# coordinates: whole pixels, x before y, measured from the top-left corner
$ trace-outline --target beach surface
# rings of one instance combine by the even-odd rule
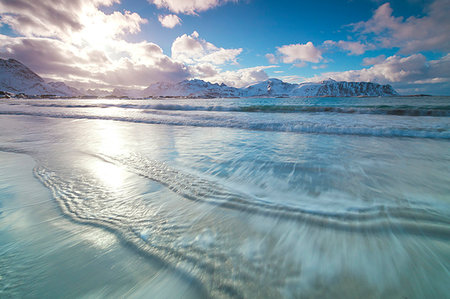
[[[42,100],[1,100],[0,108],[0,297],[55,298],[105,297],[206,298],[447,298],[450,281],[450,109],[448,97],[387,98],[192,99],[139,100],[81,99]]]

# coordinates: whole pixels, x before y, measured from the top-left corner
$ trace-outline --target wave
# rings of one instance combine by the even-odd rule
[[[281,277],[275,281],[270,277],[280,275],[286,267],[287,257],[280,255],[271,255],[269,259],[252,259],[231,248],[237,248],[238,244],[221,243],[239,239],[225,235],[215,238],[209,229],[223,226],[223,223],[217,223],[217,217],[208,217],[210,212],[216,213],[217,209],[202,209],[201,221],[197,221],[199,204],[205,204],[234,211],[239,215],[254,215],[273,218],[277,224],[280,221],[297,222],[302,230],[316,228],[322,231],[339,231],[357,233],[363,237],[368,234],[380,234],[397,238],[402,235],[448,240],[450,236],[450,218],[426,205],[408,202],[408,206],[370,206],[363,208],[350,208],[346,211],[337,213],[282,205],[264,201],[211,180],[173,168],[164,163],[146,158],[137,154],[118,156],[111,156],[100,154],[90,154],[95,158],[115,165],[149,180],[159,183],[178,196],[187,201],[181,206],[179,215],[165,194],[163,202],[144,201],[137,198],[131,198],[128,194],[113,191],[87,174],[74,169],[68,178],[40,164],[34,170],[34,174],[44,185],[50,189],[65,215],[77,222],[98,226],[116,233],[122,240],[143,254],[160,261],[200,282],[208,291],[212,297],[228,297],[235,298],[248,297],[259,293],[271,297],[280,297],[277,293],[285,278]],[[188,236],[192,236],[197,242],[185,241]],[[194,220],[188,213],[192,210],[196,210]],[[236,228],[237,235],[245,233]],[[235,279],[235,273],[239,273],[239,279]],[[308,232],[314,237],[313,230]],[[234,230],[226,230],[232,234]]]
[[[303,106],[295,105],[291,106],[279,105],[254,105],[256,106],[239,107],[240,111],[247,112],[285,113],[296,113],[300,112],[315,113],[335,113],[358,114],[375,114],[386,115],[409,116],[423,116],[446,117],[450,116],[450,106],[438,107],[432,107],[426,106],[422,107],[401,105],[397,106],[380,105],[378,106],[347,106],[343,107],[329,106]]]
[[[345,126],[327,123],[303,121],[293,121],[287,122],[275,121],[271,122],[257,121],[250,121],[246,119],[239,120],[226,118],[222,119],[211,115],[207,117],[203,116],[197,118],[179,117],[150,118],[137,116],[115,116],[76,114],[41,112],[7,111],[0,111],[0,115],[36,116],[56,118],[108,120],[138,123],[157,124],[180,126],[211,127],[218,127],[240,129],[262,131],[287,132],[300,133],[343,135],[375,136],[380,137],[406,137],[421,138],[450,139],[450,131],[446,125],[441,125],[433,127],[422,128],[418,127],[414,128],[385,126],[372,126],[360,124],[349,126]]]
[[[304,222],[320,226],[329,226],[335,229],[341,229],[346,231],[373,232],[381,232],[394,223],[379,223],[385,216],[399,222],[393,225],[400,225],[402,233],[434,235],[444,237],[450,237],[450,219],[438,217],[434,214],[430,215],[427,210],[406,207],[396,208],[388,208],[381,206],[362,208],[353,208],[345,213],[313,210],[270,203],[250,196],[233,191],[215,182],[173,169],[164,163],[153,160],[149,160],[136,154],[119,157],[115,157],[104,155],[93,155],[107,162],[115,164],[139,175],[162,184],[174,192],[189,200],[205,202],[227,208],[273,217]],[[418,231],[417,222],[423,222]]]
[[[374,114],[385,115],[408,116],[419,116],[446,117],[450,117],[450,106],[420,106],[398,105],[347,106],[320,106],[298,105],[256,105],[232,107],[218,105],[208,106],[173,104],[148,104],[144,105],[136,104],[49,104],[31,103],[27,105],[35,107],[78,108],[122,108],[148,110],[190,111],[206,111],[223,112],[274,113],[334,113],[357,114]]]

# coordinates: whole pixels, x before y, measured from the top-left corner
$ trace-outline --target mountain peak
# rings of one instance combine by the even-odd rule
[[[69,96],[73,96],[74,88],[71,88],[61,82],[57,83],[48,84],[38,75],[19,61],[9,58],[11,59],[0,59],[0,90],[12,93],[24,93],[28,95],[48,95]]]

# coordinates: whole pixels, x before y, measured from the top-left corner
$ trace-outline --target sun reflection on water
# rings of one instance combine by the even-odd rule
[[[112,189],[120,189],[124,185],[127,174],[123,169],[113,164],[99,160],[95,160],[90,163],[89,166],[96,178],[97,178],[108,187]]]
[[[94,140],[93,145],[93,153],[111,156],[117,156],[125,153],[126,151],[128,141],[127,137],[115,121],[102,121],[100,122],[96,122],[94,128],[92,128],[90,139]],[[89,161],[87,166],[95,176],[97,178],[108,187],[116,190],[124,187],[126,178],[129,174],[125,170],[118,166],[96,158]]]

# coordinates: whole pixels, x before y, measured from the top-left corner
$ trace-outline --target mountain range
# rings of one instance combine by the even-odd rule
[[[391,86],[368,82],[357,82],[335,81],[330,79],[315,83],[311,82],[297,84],[287,83],[274,78],[243,88],[236,88],[221,84],[207,82],[198,79],[186,80],[177,83],[163,82],[154,83],[142,90],[124,89],[114,89],[112,93],[107,94],[92,90],[82,91],[69,86],[62,82],[47,82],[19,61],[12,59],[0,59],[0,92],[15,94],[24,94],[30,97],[35,96],[51,96],[68,97],[91,96],[107,96],[136,98],[159,97],[204,97],[208,98],[231,97],[310,97],[325,96],[336,97],[359,96],[394,96],[399,94]]]

